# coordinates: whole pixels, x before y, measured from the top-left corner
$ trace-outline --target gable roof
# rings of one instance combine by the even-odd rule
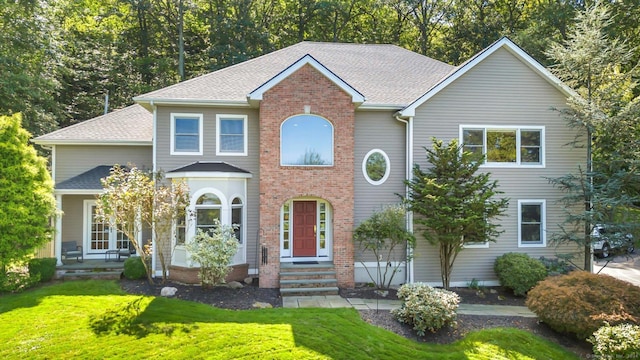
[[[408,106],[399,112],[399,115],[406,117],[414,116],[416,108],[420,106],[457,79],[464,75],[478,64],[500,49],[505,49],[517,58],[547,81],[553,86],[567,96],[573,95],[576,93],[566,85],[537,61],[522,49],[506,37],[503,37],[462,64],[451,73],[429,89],[426,93],[419,97]]]
[[[148,107],[152,102],[164,104],[188,104],[242,106],[250,106],[247,96],[266,85],[288,68],[308,55],[367,100],[360,107],[400,109],[408,105],[452,71],[455,67],[394,45],[358,44],[307,42],[302,42],[283,49],[195,78],[136,97],[133,100]]]
[[[111,144],[124,145],[152,145],[153,119],[153,115],[142,106],[136,104],[119,110],[78,123],[35,138],[33,141],[38,144],[44,145],[67,144],[100,144],[107,145]]]
[[[256,100],[261,100],[264,93],[301,68],[306,65],[310,65],[338,86],[352,97],[352,102],[360,104],[366,100],[364,96],[320,63],[310,55],[306,53],[306,55],[266,82],[250,93],[247,97],[249,101]]]

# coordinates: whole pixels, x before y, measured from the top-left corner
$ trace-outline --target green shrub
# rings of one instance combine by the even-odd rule
[[[629,323],[638,324],[640,320],[640,288],[628,283],[606,275],[598,275],[583,271],[574,271],[566,275],[550,277],[541,282],[528,293],[526,304],[543,322],[558,332],[575,334],[579,339],[586,339],[606,323],[612,324]]]
[[[124,262],[124,276],[128,279],[133,279],[131,280],[145,278],[147,275],[145,266],[144,266],[142,258],[138,256],[130,257]]]
[[[511,289],[516,296],[523,296],[540,281],[544,279],[547,275],[547,270],[543,264],[538,260],[532,258],[525,254],[519,253],[507,253],[497,258],[494,264],[494,270],[502,286]]]
[[[10,271],[6,273],[0,272],[0,293],[15,293],[23,291],[37,284],[40,280],[39,274],[31,276],[27,271]]]
[[[559,257],[553,258],[546,258],[543,256],[538,259],[545,267],[549,276],[561,275],[566,274],[577,269],[573,265],[563,258]]]
[[[39,276],[40,282],[47,282],[51,280],[55,274],[55,271],[57,262],[57,258],[37,258],[31,259],[28,263],[28,267],[29,273],[32,277],[38,274]]]
[[[415,283],[402,285],[397,293],[398,298],[402,300],[401,307],[391,311],[398,321],[412,325],[418,335],[423,336],[427,330],[434,332],[446,325],[455,326],[457,318],[457,310],[460,299],[456,293],[441,289],[436,289],[428,285],[421,283]]]
[[[593,345],[593,351],[595,356],[600,359],[640,359],[640,326],[629,324],[619,324],[614,326],[606,325],[597,330],[589,340]]]

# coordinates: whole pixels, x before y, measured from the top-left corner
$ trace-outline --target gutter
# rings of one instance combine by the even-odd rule
[[[408,181],[412,178],[413,158],[413,117],[411,116],[404,119],[397,115],[396,114],[395,119],[405,124],[406,126],[406,160],[405,177]],[[412,250],[407,249],[407,255],[411,258],[407,266],[406,283],[412,283],[414,279],[414,266]],[[406,229],[413,233],[413,212],[407,212],[406,219]],[[409,198],[409,187],[405,185],[405,198]]]

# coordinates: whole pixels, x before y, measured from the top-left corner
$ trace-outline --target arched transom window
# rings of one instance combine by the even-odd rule
[[[334,161],[333,146],[333,125],[328,121],[318,116],[312,115],[297,115],[286,120],[282,123],[281,130],[281,165],[286,166],[332,166]]]

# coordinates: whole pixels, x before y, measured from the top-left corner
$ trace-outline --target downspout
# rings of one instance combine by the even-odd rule
[[[62,237],[62,195],[56,193],[55,197],[56,201],[56,208],[57,212],[55,216],[55,229],[54,242],[55,256],[57,260],[56,266],[62,266],[63,264],[61,260],[62,253],[61,249]]]
[[[152,169],[155,179],[155,175],[157,171],[156,162],[156,142],[157,138],[156,134],[157,130],[157,108],[152,99],[150,103],[153,112],[152,119]],[[152,277],[156,278],[157,274],[157,251],[155,235],[155,232],[153,228],[156,225],[152,223],[151,235],[152,241],[152,262],[151,267]],[[139,237],[142,238],[142,236]]]
[[[396,114],[395,119],[405,124],[406,126],[406,141],[405,139],[406,148],[405,152],[406,158],[405,177],[408,181],[412,177],[413,155],[413,117],[409,117],[405,120]],[[414,278],[414,272],[413,255],[411,249],[407,249],[407,255],[411,258],[407,265],[406,280],[405,278],[406,283],[412,283]],[[412,212],[407,212],[406,221],[406,227],[408,231],[413,232],[413,216]],[[405,185],[405,198],[409,197],[409,187]]]

